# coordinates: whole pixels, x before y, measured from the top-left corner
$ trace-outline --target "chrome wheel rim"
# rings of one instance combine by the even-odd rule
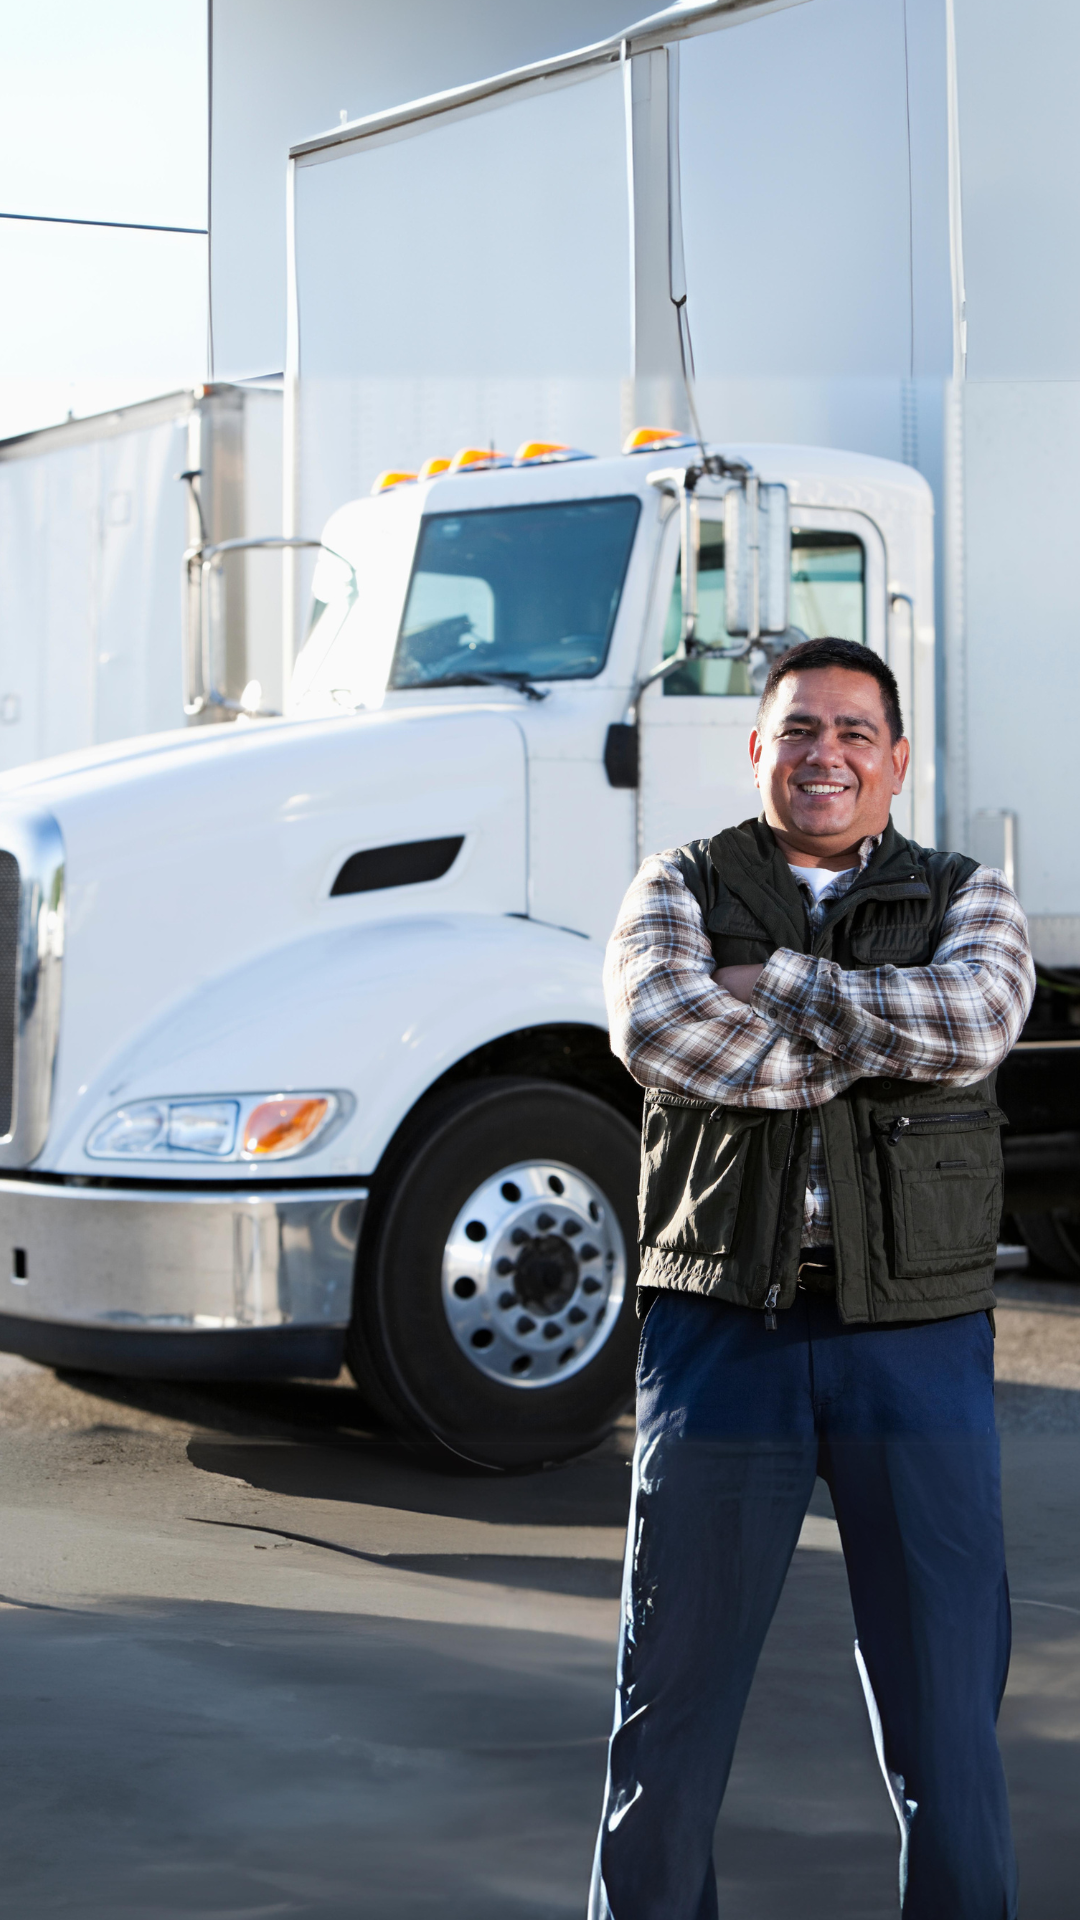
[[[618,1318],[626,1287],[626,1249],[613,1206],[598,1185],[573,1167],[547,1160],[519,1162],[502,1169],[478,1187],[461,1209],[447,1238],[442,1267],[442,1296],[448,1324],[461,1353],[486,1377],[505,1386],[533,1390],[557,1385],[589,1364],[605,1344]]]

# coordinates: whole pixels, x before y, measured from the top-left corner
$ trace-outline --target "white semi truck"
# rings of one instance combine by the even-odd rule
[[[609,1051],[601,986],[602,948],[639,857],[756,812],[746,744],[768,655],[795,633],[846,635],[888,659],[898,677],[915,754],[896,824],[931,845],[942,830],[935,699],[934,498],[914,466],[858,453],[770,443],[705,450],[685,433],[682,370],[689,358],[680,202],[680,136],[697,200],[687,264],[692,287],[725,258],[717,211],[740,212],[714,113],[727,27],[756,13],[759,37],[815,10],[701,0],[575,55],[336,129],[294,149],[290,165],[290,344],[285,386],[285,715],[131,740],[5,775],[0,792],[0,1346],[56,1364],[196,1376],[335,1375],[344,1359],[389,1422],[494,1466],[551,1460],[590,1444],[623,1406],[631,1379],[638,1091]],[[942,427],[948,841],[1015,869],[1016,815],[974,756],[977,636],[964,628],[964,547],[964,313],[950,7],[933,67],[947,111],[935,176],[941,233],[931,285],[948,363],[894,389]],[[999,1079],[1006,1134],[1006,1204],[1030,1244],[1065,1267],[1079,1259],[1075,1074],[1080,915],[1071,911],[1072,868],[1042,834],[1027,865],[1042,984],[1031,1023]],[[209,536],[186,563],[194,705],[226,712],[213,578],[243,550]],[[763,324],[778,304],[737,286],[727,304]],[[406,459],[368,493],[396,434]],[[612,452],[635,418],[662,422]]]
[[[0,990],[6,998],[0,1201],[5,1272],[0,1344],[42,1360],[123,1372],[333,1376],[345,1358],[382,1415],[482,1461],[507,1464],[556,1458],[595,1439],[625,1403],[636,1337],[633,1299],[638,1091],[609,1051],[601,983],[603,945],[639,856],[755,811],[746,742],[768,653],[793,632],[849,635],[891,660],[902,687],[916,754],[898,824],[927,840],[933,820],[932,499],[923,479],[899,465],[808,449],[729,448],[708,463],[685,437],[644,434],[625,456],[597,460],[533,444],[511,464],[474,451],[431,479],[404,479],[332,516],[316,564],[313,616],[284,717],[123,742],[6,776],[0,787]]]

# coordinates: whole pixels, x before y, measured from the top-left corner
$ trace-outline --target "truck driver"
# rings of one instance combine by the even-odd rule
[[[901,1836],[901,1908],[906,1920],[1014,1920],[1017,1874],[996,1728],[1010,1639],[993,1400],[993,1275],[1002,1190],[994,1073],[1018,1036],[1035,989],[1025,918],[1002,874],[904,839],[889,817],[909,764],[895,679],[883,661],[855,642],[824,638],[797,645],[771,667],[750,746],[762,817],[646,860],[627,894],[608,951],[605,978],[614,1049],[646,1090],[642,1154],[638,1425],[614,1727],[590,1908],[592,1920],[710,1920],[717,1914],[712,1838],[752,1677],[819,1473],[833,1496],[857,1629],[856,1658]]]

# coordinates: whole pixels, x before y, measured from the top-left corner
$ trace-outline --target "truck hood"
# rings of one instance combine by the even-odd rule
[[[525,745],[519,726],[506,712],[482,708],[398,709],[306,723],[288,721],[142,739],[44,764],[0,782],[0,848],[6,821],[28,812],[52,814],[65,841],[66,897],[61,1025],[50,1140],[71,1132],[75,1111],[145,1031],[201,986],[304,934],[440,912],[507,915],[526,912]],[[442,878],[334,895],[331,888],[351,854],[374,848],[460,837],[461,847]],[[36,1164],[49,1166],[49,1146]]]

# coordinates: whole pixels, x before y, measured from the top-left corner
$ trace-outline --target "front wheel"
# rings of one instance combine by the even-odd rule
[[[590,1094],[550,1081],[492,1080],[458,1088],[428,1109],[399,1150],[382,1191],[374,1195],[370,1237],[366,1234],[348,1351],[353,1373],[400,1428],[427,1433],[470,1461],[503,1468],[534,1466],[580,1453],[602,1438],[629,1401],[637,1339],[634,1300],[638,1137],[630,1123]]]

